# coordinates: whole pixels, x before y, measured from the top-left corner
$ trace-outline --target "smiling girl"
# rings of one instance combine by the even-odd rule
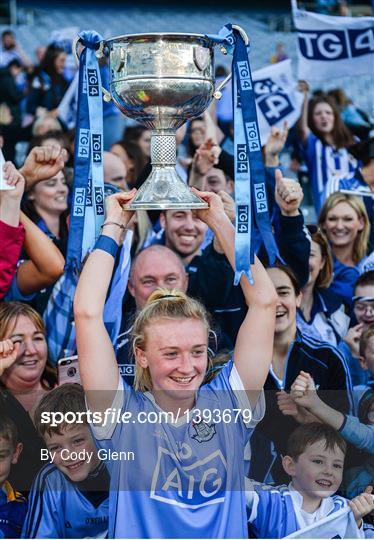
[[[118,462],[110,462],[111,476],[109,537],[242,537],[247,537],[244,485],[244,447],[264,412],[261,391],[267,374],[272,353],[275,307],[275,290],[258,258],[251,269],[255,285],[250,285],[246,277],[241,278],[243,293],[250,308],[239,332],[232,359],[208,385],[203,383],[210,365],[208,350],[209,321],[205,308],[197,301],[177,291],[158,289],[153,293],[135,321],[133,346],[136,362],[136,391],[123,383],[119,373],[113,348],[105,329],[102,316],[106,293],[113,269],[116,247],[131,216],[121,206],[134,198],[134,192],[117,194],[106,200],[105,236],[101,238],[83,268],[75,298],[75,317],[81,378],[90,408],[103,413],[108,408],[132,413],[133,421],[94,427],[94,434],[100,446],[120,451],[134,451],[135,459],[131,466]],[[224,212],[221,200],[213,193],[201,192],[200,196],[209,204],[209,210],[198,210],[198,215],[216,234],[230,262],[234,263],[234,228]],[[174,421],[151,421],[155,413],[173,413]]]

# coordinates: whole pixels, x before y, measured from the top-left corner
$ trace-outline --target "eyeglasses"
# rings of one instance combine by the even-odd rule
[[[361,313],[372,312],[370,313],[374,314],[374,301],[369,301],[367,302],[358,302],[354,304],[354,310],[358,312],[356,313]]]

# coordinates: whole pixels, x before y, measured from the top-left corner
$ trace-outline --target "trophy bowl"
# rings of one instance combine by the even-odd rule
[[[207,204],[195,195],[191,191],[179,176],[175,168],[176,160],[176,142],[175,133],[187,120],[201,115],[207,108],[212,100],[214,91],[214,44],[206,36],[195,34],[165,33],[122,35],[104,42],[109,51],[110,71],[110,97],[123,114],[151,130],[151,156],[152,172],[139,190],[134,200],[128,207],[134,210],[143,209],[207,208]]]

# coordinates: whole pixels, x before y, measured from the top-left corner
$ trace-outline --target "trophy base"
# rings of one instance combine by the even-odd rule
[[[153,166],[152,172],[147,179],[142,185],[133,201],[129,204],[123,207],[128,210],[156,210],[179,209],[201,209],[208,208],[208,204],[194,194],[177,173],[174,166]]]

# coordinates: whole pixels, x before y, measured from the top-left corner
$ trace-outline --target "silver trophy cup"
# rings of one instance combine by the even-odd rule
[[[97,56],[103,56],[105,48],[109,51],[110,71],[110,92],[104,91],[104,99],[113,101],[123,114],[151,130],[151,155],[152,171],[128,208],[133,210],[150,209],[206,208],[207,204],[194,194],[179,176],[175,168],[176,162],[176,130],[188,120],[201,115],[208,107],[214,97],[220,98],[220,90],[231,76],[227,77],[215,91],[214,84],[214,43],[202,34],[154,33],[127,35],[121,36],[101,42]],[[247,44],[248,39],[242,28],[236,27],[241,32]]]

